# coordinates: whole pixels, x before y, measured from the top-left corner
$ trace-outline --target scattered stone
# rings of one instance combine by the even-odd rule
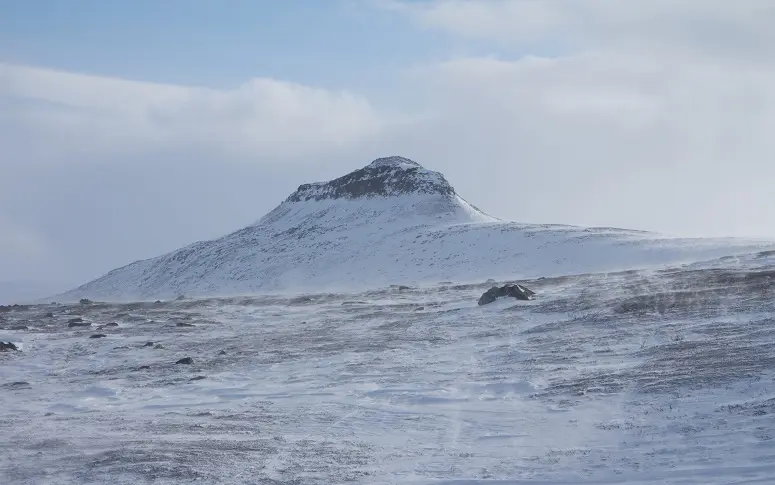
[[[221,350],[218,355],[227,355],[227,352],[225,350]]]
[[[154,346],[154,342],[150,341],[146,342],[143,346],[144,347],[152,347]]]
[[[176,364],[193,364],[193,359],[190,357],[186,357],[177,361]]]
[[[206,376],[196,376],[190,379],[188,380],[190,381],[196,381],[206,379]]]
[[[13,327],[12,326],[11,330],[28,330],[29,328],[28,326],[24,325],[18,325]]]
[[[51,312],[47,312],[44,317],[47,318],[53,318],[54,316],[55,315]]]
[[[105,327],[118,327],[119,325],[118,323],[112,322],[110,323],[108,323],[101,326]]]
[[[156,344],[153,348],[158,350],[166,348],[161,344]]]
[[[142,365],[144,366],[140,366],[134,369],[134,371],[146,370],[150,370],[150,366],[146,365]]]
[[[196,326],[194,324],[190,324],[182,322],[179,322],[175,325],[178,327],[192,327]]]
[[[308,296],[301,296],[293,298],[288,302],[293,305],[298,304],[311,303],[314,301],[312,297]]]
[[[6,342],[0,341],[0,352],[11,351],[19,351],[18,347],[13,343],[11,342]]]
[[[485,305],[494,302],[499,298],[504,297],[512,297],[524,301],[531,300],[535,293],[531,290],[519,284],[507,284],[507,285],[500,287],[495,286],[491,288],[482,295],[478,301],[478,305]]]
[[[88,322],[84,322],[83,318],[77,317],[72,319],[68,320],[68,327],[72,328],[73,327],[90,327],[92,323]]]
[[[14,390],[21,389],[30,389],[31,385],[27,382],[23,381],[16,381],[18,382],[13,382],[5,384],[2,387],[6,389]]]
[[[79,303],[82,305],[89,305],[95,303],[91,300],[86,298],[84,298],[79,301]]]
[[[89,337],[91,339],[93,339],[104,338],[108,336],[104,334],[94,334]]]
[[[419,307],[418,307],[414,310],[417,311],[421,311],[425,310],[425,307],[421,306]]]

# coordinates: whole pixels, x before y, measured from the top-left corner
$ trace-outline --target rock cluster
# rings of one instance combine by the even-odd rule
[[[511,297],[525,301],[533,299],[535,292],[519,284],[508,284],[500,287],[494,286],[484,293],[478,300],[478,305],[485,305],[494,302],[499,298],[506,297]]]

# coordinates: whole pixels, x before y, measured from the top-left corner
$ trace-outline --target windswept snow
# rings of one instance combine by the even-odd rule
[[[462,199],[440,173],[427,170],[409,159],[391,157],[377,160],[366,167],[329,182],[305,185],[255,224],[216,240],[196,243],[163,256],[130,264],[61,296],[58,300],[96,299],[114,301],[141,299],[171,298],[179,294],[194,296],[232,295],[287,291],[346,291],[396,284],[430,285],[442,280],[477,281],[489,278],[525,278],[632,269],[703,260],[775,247],[772,241],[673,239],[643,232],[612,229],[512,223],[493,218]]]
[[[775,483],[775,252],[759,252],[663,270],[597,274],[520,281],[538,293],[534,302],[500,301],[480,308],[475,301],[490,284],[395,288],[344,294],[248,297],[128,304],[54,305],[19,307],[0,314],[1,337],[23,344],[23,351],[0,354],[0,483],[17,485],[230,483],[322,484],[343,483],[486,484],[760,484]],[[67,328],[67,321],[79,316],[93,327]],[[192,357],[193,364],[174,364],[183,357]],[[96,328],[112,321],[119,326]]]

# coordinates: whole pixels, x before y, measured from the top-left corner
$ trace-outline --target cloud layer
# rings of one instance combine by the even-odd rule
[[[150,257],[196,240],[217,236],[258,219],[301,183],[335,177],[385,155],[404,155],[445,173],[462,195],[493,215],[522,221],[629,227],[689,235],[775,236],[771,186],[775,176],[775,138],[768,133],[775,116],[774,5],[764,1],[655,1],[651,2],[522,0],[378,2],[381,13],[468,43],[495,54],[454,56],[409,66],[402,72],[392,72],[391,91],[378,93],[390,106],[365,96],[369,86],[351,86],[339,91],[260,77],[230,89],[155,84],[0,63],[0,255],[0,273],[6,279],[35,279],[79,283],[134,259]]]

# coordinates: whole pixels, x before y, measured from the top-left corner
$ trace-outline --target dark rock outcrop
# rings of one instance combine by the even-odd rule
[[[92,323],[88,322],[85,322],[82,318],[78,317],[68,320],[68,326],[69,328],[78,327],[90,327]]]
[[[519,284],[508,284],[500,287],[496,286],[491,288],[482,295],[478,301],[478,305],[485,305],[494,302],[499,298],[506,297],[512,297],[518,300],[526,301],[531,300],[535,293],[531,290]]]
[[[19,351],[18,347],[13,343],[11,342],[4,342],[0,341],[0,352],[11,351]]]
[[[436,194],[451,197],[455,192],[453,188],[440,173],[431,171],[424,168],[419,164],[407,158],[394,156],[377,159],[365,167],[328,182],[320,183],[303,184],[287,200],[293,202],[299,202],[311,200],[338,199],[355,199],[363,197],[390,196],[415,193]]]

